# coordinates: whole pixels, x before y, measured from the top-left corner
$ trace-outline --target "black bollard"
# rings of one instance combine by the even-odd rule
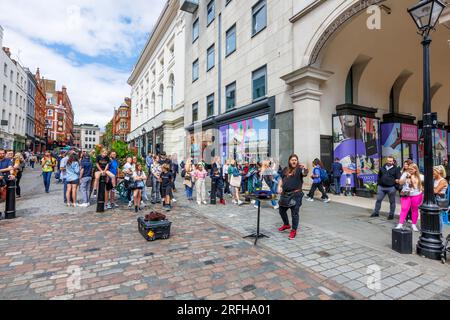
[[[216,183],[215,179],[212,179],[211,184],[210,202],[211,205],[216,205],[217,190]]]
[[[16,217],[16,181],[14,180],[7,180],[6,203],[5,201],[5,219],[15,219]]]
[[[99,186],[97,196],[97,213],[101,213],[105,212],[105,202],[106,182],[106,176],[104,176],[102,175],[99,180]]]

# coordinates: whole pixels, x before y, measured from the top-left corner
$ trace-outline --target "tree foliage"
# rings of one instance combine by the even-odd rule
[[[103,138],[103,144],[105,148],[109,149],[112,147],[113,141],[113,125],[112,120],[106,125],[105,130],[105,132]]]

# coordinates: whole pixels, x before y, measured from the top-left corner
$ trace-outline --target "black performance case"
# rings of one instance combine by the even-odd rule
[[[409,229],[393,229],[392,232],[392,249],[397,252],[401,254],[412,254],[413,250],[412,239],[412,231]]]
[[[144,217],[138,217],[138,229],[142,236],[148,241],[153,241],[161,239],[169,239],[170,237],[171,227],[172,223],[167,220],[153,222],[149,221],[145,221]]]

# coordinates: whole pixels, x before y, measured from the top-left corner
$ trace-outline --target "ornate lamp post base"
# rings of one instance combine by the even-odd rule
[[[417,254],[424,257],[434,260],[440,260],[443,248],[442,236],[440,230],[440,208],[436,205],[423,204],[420,208],[421,214],[421,224],[422,232],[417,245],[416,250]]]

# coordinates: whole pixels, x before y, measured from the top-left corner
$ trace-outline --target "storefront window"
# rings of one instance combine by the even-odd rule
[[[268,157],[269,153],[269,119],[268,115],[262,116],[233,123],[220,127],[220,142],[222,161],[231,158],[236,160],[240,163],[248,162],[250,163],[254,163],[262,161]]]

